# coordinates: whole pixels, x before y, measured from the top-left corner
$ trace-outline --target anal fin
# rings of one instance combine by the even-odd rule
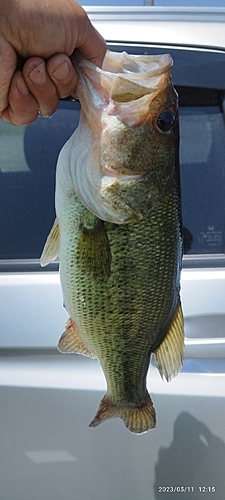
[[[157,366],[160,374],[162,378],[165,377],[167,381],[170,381],[173,377],[177,375],[180,370],[183,361],[184,345],[184,324],[182,310],[180,301],[179,299],[175,313],[168,332],[166,336],[160,345],[154,353]]]
[[[75,327],[74,323],[71,318],[67,322],[65,331],[62,335],[59,341],[57,349],[62,353],[75,353],[84,355],[92,358],[96,358],[96,357],[86,346],[78,334]]]

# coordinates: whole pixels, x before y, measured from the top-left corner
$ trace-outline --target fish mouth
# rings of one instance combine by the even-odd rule
[[[139,56],[131,55],[125,52],[112,52],[107,50],[103,63],[102,68],[95,66],[92,62],[85,60],[78,51],[72,56],[78,70],[94,87],[96,91],[101,90],[101,95],[104,88],[105,94],[104,98],[112,99],[117,102],[127,102],[138,99],[150,93],[160,90],[166,86],[170,77],[170,71],[173,65],[172,57],[168,54],[160,55],[147,55]]]
[[[70,57],[76,69],[78,77],[78,81],[76,91],[76,96],[80,101],[88,122],[98,139],[101,130],[103,113],[110,114],[114,114],[114,107],[116,114],[121,104],[125,105],[125,111],[128,106],[128,115],[132,112],[129,106],[132,102],[146,100],[147,106],[156,93],[167,88],[170,79],[171,69],[173,65],[173,60],[169,54],[156,56],[150,55],[136,56],[125,53],[113,52],[107,50],[102,68],[98,67],[91,62],[87,60],[77,51]],[[138,122],[143,120],[139,117]],[[139,115],[144,111],[141,109]]]

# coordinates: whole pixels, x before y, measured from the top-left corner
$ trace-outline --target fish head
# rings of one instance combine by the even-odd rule
[[[75,168],[73,174],[74,186],[83,203],[101,219],[119,224],[142,219],[151,211],[168,189],[174,174],[176,152],[178,148],[178,97],[171,81],[172,58],[169,54],[157,56],[148,55],[136,56],[125,53],[116,53],[108,51],[101,70],[81,57],[77,61],[78,73],[78,81],[77,94],[83,109],[82,127],[85,134],[84,123],[91,131],[91,143],[85,159],[79,169]]]

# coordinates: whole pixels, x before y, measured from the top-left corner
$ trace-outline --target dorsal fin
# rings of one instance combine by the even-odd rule
[[[59,226],[57,218],[56,218],[50,232],[48,236],[42,252],[42,254],[40,258],[40,263],[42,267],[46,266],[47,265],[51,262],[58,258],[59,254],[59,250],[60,234]]]
[[[62,335],[59,341],[58,346],[58,350],[63,353],[75,353],[94,358],[96,357],[86,346],[81,339],[77,331],[73,321],[70,318],[67,323],[65,332]]]
[[[179,299],[175,313],[168,332],[166,336],[160,345],[154,353],[157,366],[160,374],[162,378],[165,377],[168,382],[170,379],[177,375],[182,365],[184,349],[184,324],[182,311],[180,301]]]

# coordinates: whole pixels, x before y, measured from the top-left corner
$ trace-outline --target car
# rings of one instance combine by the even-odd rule
[[[63,305],[57,261],[42,269],[38,260],[54,218],[55,168],[59,151],[79,123],[80,103],[73,99],[61,100],[59,108],[49,119],[40,117],[28,127],[15,127],[4,122],[0,122],[0,201],[1,205],[0,228],[1,239],[0,252],[0,390],[1,406],[0,457],[0,500],[39,500],[54,499],[111,500],[206,499],[224,500],[225,417],[225,137],[225,8],[95,7],[87,6],[86,10],[95,26],[107,40],[109,49],[137,54],[157,54],[170,53],[174,61],[173,82],[179,95],[180,133],[180,154],[184,251],[181,285],[181,296],[185,322],[185,357],[181,373],[168,384],[162,380],[152,359],[148,375],[148,387],[157,412],[157,428],[137,437],[128,432],[120,419],[112,419],[95,429],[87,427],[105,390],[105,381],[98,361],[75,355],[61,355],[56,347],[68,317]]]

